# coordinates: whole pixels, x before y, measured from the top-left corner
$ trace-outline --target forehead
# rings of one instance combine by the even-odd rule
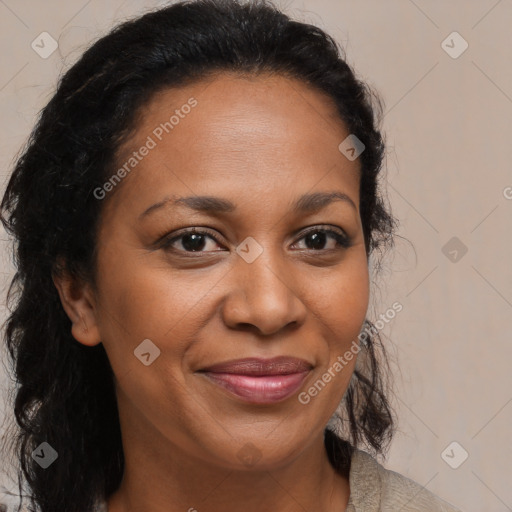
[[[121,200],[145,198],[149,202],[159,193],[179,191],[187,195],[204,193],[236,196],[263,186],[269,198],[293,189],[302,192],[311,188],[320,180],[356,191],[359,186],[359,161],[350,161],[340,153],[338,146],[349,134],[331,98],[298,80],[278,75],[242,76],[222,73],[203,81],[179,88],[166,89],[158,93],[141,110],[137,128],[118,154],[117,167],[125,166],[129,171],[113,198],[114,203]]]

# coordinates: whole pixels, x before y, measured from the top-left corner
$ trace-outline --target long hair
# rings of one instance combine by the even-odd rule
[[[97,230],[104,201],[97,201],[93,191],[112,176],[116,151],[136,127],[140,112],[157,91],[194,82],[213,72],[226,71],[252,75],[269,72],[299,79],[333,99],[341,122],[366,146],[361,156],[360,211],[367,256],[393,244],[393,234],[397,223],[385,205],[377,183],[386,145],[378,128],[382,115],[382,101],[364,81],[358,79],[346,60],[342,49],[320,28],[293,20],[266,0],[239,3],[233,0],[200,0],[175,3],[121,24],[93,44],[60,79],[55,93],[43,110],[15,165],[1,203],[1,222],[14,240],[13,257],[16,270],[7,294],[9,312],[4,336],[16,385],[13,409],[17,425],[12,450],[19,464],[18,480],[20,492],[27,483],[30,512],[88,512],[98,499],[105,499],[118,488],[123,474],[124,462],[113,373],[102,344],[90,348],[79,343],[71,336],[71,323],[64,310],[51,277],[64,270],[93,284],[96,273]],[[332,464],[346,475],[352,448],[364,444],[379,454],[391,438],[394,424],[380,364],[384,359],[384,350],[377,331],[363,343],[357,366],[337,417],[347,436],[340,436],[327,427],[324,441]],[[44,442],[57,449],[58,457],[49,470],[42,469],[31,454]]]

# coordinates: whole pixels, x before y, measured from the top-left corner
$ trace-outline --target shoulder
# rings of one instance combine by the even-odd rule
[[[366,452],[354,448],[351,464],[349,480],[351,493],[347,512],[395,512],[399,510],[403,512],[461,512],[425,488],[418,483],[396,472],[384,468],[379,462]]]

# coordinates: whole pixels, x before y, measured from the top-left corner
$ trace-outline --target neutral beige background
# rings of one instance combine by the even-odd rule
[[[508,0],[437,1],[415,0],[292,0],[278,3],[295,17],[322,26],[346,47],[350,64],[381,93],[386,105],[384,128],[388,139],[387,175],[389,199],[394,213],[401,221],[400,234],[408,241],[398,240],[394,253],[388,256],[381,281],[374,288],[373,315],[383,313],[396,301],[402,302],[404,310],[383,330],[393,358],[397,359],[395,405],[400,417],[399,429],[385,465],[416,480],[464,511],[512,511],[512,445],[509,434],[512,423],[511,331],[512,305],[512,198],[512,150],[511,135],[512,107],[512,2]],[[4,186],[13,158],[29,133],[39,110],[49,99],[60,71],[69,67],[89,42],[108,31],[114,23],[164,3],[147,1],[97,0],[40,1],[0,0],[0,147],[0,167]],[[58,50],[48,59],[41,59],[29,45],[44,30],[60,42]],[[467,50],[455,60],[446,53],[440,43],[455,30],[470,44]],[[440,455],[454,440],[470,454],[458,469],[452,469]],[[469,249],[456,263],[450,260],[441,249],[454,236]],[[3,292],[13,273],[8,245],[1,245]],[[462,453],[458,446],[450,454],[456,462]],[[12,487],[5,474],[0,483]]]

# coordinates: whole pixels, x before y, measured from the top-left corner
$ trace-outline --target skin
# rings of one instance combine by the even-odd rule
[[[199,104],[175,126],[104,201],[98,240],[97,287],[65,277],[54,279],[77,341],[88,346],[103,343],[114,372],[125,459],[125,472],[119,489],[108,500],[109,512],[232,511],[340,512],[346,508],[350,491],[348,481],[331,467],[323,443],[323,431],[346,391],[356,362],[352,360],[306,405],[299,403],[298,392],[280,403],[260,405],[243,402],[197,373],[198,369],[231,359],[285,355],[303,358],[315,365],[299,391],[307,391],[356,340],[365,318],[369,297],[368,266],[359,211],[359,160],[349,161],[337,148],[349,134],[330,98],[299,81],[272,74],[246,78],[222,72],[205,81],[158,93],[143,110],[135,132],[118,155],[119,166],[148,139],[154,129],[194,96]],[[238,205],[234,212],[211,215],[168,204],[139,220],[138,216],[153,204],[172,196],[210,195],[227,199]],[[313,214],[294,214],[290,204],[304,193],[337,191],[348,195],[356,206],[337,200]],[[172,244],[175,250],[154,247],[159,237],[193,227],[211,229],[219,242],[206,236],[200,253],[187,250],[183,237]],[[345,249],[329,234],[316,250],[304,235],[305,228],[324,227],[347,233],[353,244]],[[150,339],[162,352],[150,366],[144,366],[133,352],[144,339]],[[250,235],[263,249],[263,254],[249,264],[234,251]],[[243,447],[260,457],[251,467],[237,456]]]

